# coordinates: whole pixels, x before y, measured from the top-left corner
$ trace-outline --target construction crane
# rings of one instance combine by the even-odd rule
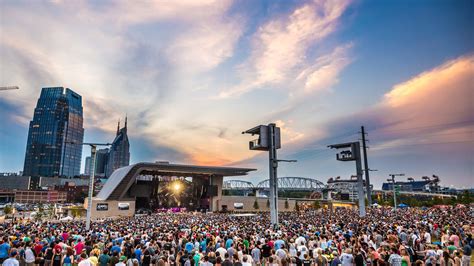
[[[0,86],[0,91],[7,90],[15,90],[20,88],[17,86],[2,86],[1,88]]]

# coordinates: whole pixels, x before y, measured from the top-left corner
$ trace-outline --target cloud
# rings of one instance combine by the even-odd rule
[[[200,72],[207,71],[214,68],[227,59],[232,57],[236,44],[242,33],[242,24],[237,20],[232,21],[217,20],[209,21],[197,23],[190,29],[181,34],[175,39],[167,50],[166,53],[171,63],[181,71],[186,72]]]
[[[348,56],[348,52],[352,46],[351,44],[347,44],[335,48],[330,54],[324,55],[318,58],[315,63],[304,70],[298,75],[297,80],[304,79],[304,92],[307,93],[327,89],[331,87],[339,82],[338,78],[340,73],[351,61],[350,57]]]
[[[280,128],[282,139],[282,143],[284,144],[294,142],[296,142],[300,140],[304,137],[304,133],[296,131],[296,130],[290,127],[292,122],[293,121],[289,121],[289,123],[286,123],[282,120],[278,120],[274,122]]]
[[[291,14],[271,20],[261,27],[255,34],[253,38],[253,49],[249,58],[240,68],[243,73],[243,82],[231,88],[220,93],[220,97],[225,98],[235,95],[239,95],[266,85],[272,85],[286,82],[304,68],[312,67],[307,65],[307,57],[309,49],[320,43],[323,39],[336,30],[340,17],[343,13],[349,4],[349,1],[328,1],[322,0],[308,3],[294,10]],[[326,74],[324,69],[320,69],[318,73],[314,73],[307,82],[309,87],[313,87],[317,81],[319,74]],[[317,64],[311,68],[317,68],[318,61],[330,58],[327,56],[316,60]],[[348,64],[339,62],[339,69]],[[325,84],[320,83],[319,85],[332,84],[326,80]],[[331,72],[336,72],[333,65]],[[327,66],[329,62],[325,62]]]
[[[444,177],[454,178],[456,183],[468,185],[472,182],[474,159],[471,152],[474,148],[474,106],[472,102],[474,92],[472,88],[474,73],[474,55],[466,55],[449,61],[394,85],[378,102],[355,113],[345,115],[304,128],[300,135],[282,121],[279,124],[285,137],[298,136],[295,141],[285,144],[279,152],[279,157],[299,160],[297,165],[285,165],[281,171],[281,175],[288,173],[299,173],[317,177],[321,180],[331,176],[354,174],[353,164],[338,164],[333,158],[335,152],[325,147],[329,144],[357,141],[360,137],[359,126],[364,125],[368,134],[370,167],[379,170],[373,177],[387,176],[391,171],[404,171],[409,176],[438,174]],[[262,167],[267,159],[266,154],[254,153],[249,157],[231,164],[253,167]],[[256,174],[264,177],[268,174],[264,166]],[[380,185],[384,179],[373,178],[373,183]],[[449,184],[451,179],[446,179],[443,184]]]
[[[131,138],[141,137],[139,132],[149,132],[146,139],[154,144],[179,149],[183,144],[171,145],[155,135],[166,135],[166,130],[153,126],[165,120],[162,116],[167,115],[173,120],[182,120],[179,112],[168,112],[176,103],[188,107],[192,99],[181,96],[196,87],[202,81],[195,74],[211,70],[233,55],[235,47],[245,26],[242,16],[227,14],[234,1],[160,1],[132,3],[118,0],[109,2],[67,1],[25,3],[2,3],[2,20],[0,30],[6,38],[0,38],[1,70],[1,84],[18,85],[21,89],[14,94],[1,94],[9,102],[18,102],[17,109],[6,115],[13,116],[20,123],[27,123],[31,118],[41,87],[54,86],[69,87],[83,96],[84,114],[84,127],[90,132],[97,130],[114,133],[117,119],[129,113],[129,125],[135,129],[130,131]],[[226,141],[223,133],[221,140]]]

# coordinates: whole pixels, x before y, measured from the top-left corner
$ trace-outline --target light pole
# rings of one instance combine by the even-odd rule
[[[372,195],[371,190],[369,173],[370,171],[368,164],[368,159],[366,142],[369,141],[365,139],[366,135],[364,126],[361,126],[362,144],[363,152],[364,150],[363,157],[365,172],[365,176],[366,188],[367,194],[368,206],[372,206]]]
[[[387,181],[391,181],[392,182],[392,186],[394,202],[394,209],[396,212],[397,208],[396,192],[395,183],[395,176],[405,176],[405,174],[390,174],[391,178],[389,179],[387,179]]]
[[[336,155],[336,160],[341,161],[355,161],[356,165],[357,183],[358,191],[359,213],[359,217],[366,217],[366,210],[364,194],[364,186],[362,177],[363,173],[361,163],[360,142],[350,142],[348,143],[344,143],[329,145],[328,147],[332,149],[345,149]]]
[[[82,143],[68,142],[69,144],[82,145],[89,145],[91,148],[91,171],[89,183],[88,200],[87,208],[86,221],[86,230],[88,231],[90,230],[91,218],[92,202],[94,183],[95,176],[95,172],[96,152],[97,146],[109,146],[112,144],[108,143]]]
[[[273,227],[278,227],[278,183],[277,174],[278,162],[296,162],[296,160],[277,160],[277,149],[281,148],[280,128],[275,126],[277,125],[273,123],[266,125],[260,125],[245,131],[241,133],[244,134],[258,135],[260,137],[249,142],[249,150],[260,150],[269,152],[269,177],[270,199],[270,217],[271,223]]]

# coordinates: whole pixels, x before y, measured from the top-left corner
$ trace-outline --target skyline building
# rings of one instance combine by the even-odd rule
[[[78,176],[80,172],[83,139],[84,135],[82,97],[70,89],[62,87],[44,87],[41,91],[34,113],[33,118],[30,122],[25,157],[23,175],[28,176],[38,176],[51,177],[58,176],[71,177]]]
[[[92,163],[91,156],[87,156],[85,159],[85,166],[84,173],[86,176],[90,176],[91,172],[91,165]]]
[[[105,149],[101,149],[97,150],[96,154],[95,171],[94,175],[100,177],[105,177],[107,166],[108,160],[109,150],[110,149],[106,148]],[[92,162],[91,156],[87,156],[85,159],[85,167],[84,174],[88,176],[91,176]]]
[[[108,159],[106,169],[106,177],[110,177],[111,174],[117,169],[129,165],[130,161],[130,154],[129,150],[130,146],[128,137],[127,132],[127,116],[125,119],[125,126],[122,128],[120,128],[120,120],[118,121],[116,136],[110,148],[108,155]]]

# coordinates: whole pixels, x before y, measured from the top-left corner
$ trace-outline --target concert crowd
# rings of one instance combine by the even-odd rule
[[[279,227],[271,227],[268,213],[261,213],[251,216],[242,216],[226,214],[178,213],[161,213],[109,220],[92,223],[91,230],[86,231],[84,221],[79,220],[66,222],[52,221],[8,220],[0,225],[0,261],[3,266],[160,266],[164,265],[197,266],[232,266],[268,265],[323,266],[379,265],[410,266],[414,265],[441,266],[466,266],[472,264],[471,255],[474,242],[472,235],[474,228],[472,207],[446,207],[442,208],[409,208],[394,210],[390,208],[371,208],[365,218],[359,218],[357,211],[341,209],[331,212],[327,210],[312,210],[279,213]]]

